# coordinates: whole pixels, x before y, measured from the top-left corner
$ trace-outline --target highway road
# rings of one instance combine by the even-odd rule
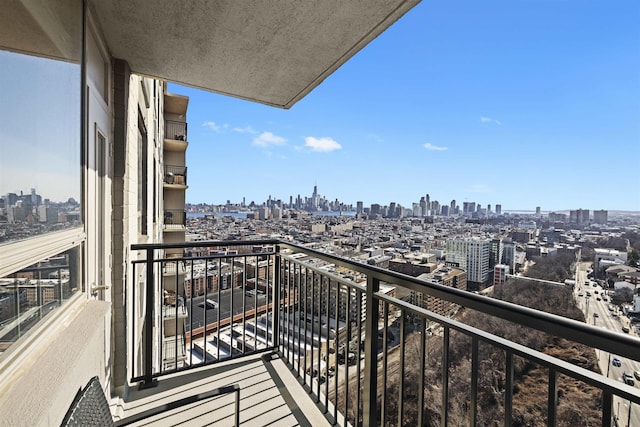
[[[593,286],[591,282],[587,277],[590,263],[579,263],[576,273],[576,285],[574,289],[574,293],[578,306],[585,314],[586,321],[593,325],[602,327],[623,334],[622,327],[629,327],[629,319],[620,313],[616,306],[613,311],[609,309],[610,303],[609,298],[600,286]],[[625,371],[633,376],[634,371],[640,372],[640,362],[626,359],[617,356],[614,349],[609,352],[595,349],[601,372],[608,377],[623,381],[622,376]],[[612,413],[618,420],[618,426],[631,427],[640,427],[640,406],[614,396]],[[621,366],[613,366],[613,358],[619,358]],[[640,380],[634,378],[636,388],[640,388]],[[634,335],[634,328],[630,328],[630,333]],[[591,293],[590,297],[587,292]]]

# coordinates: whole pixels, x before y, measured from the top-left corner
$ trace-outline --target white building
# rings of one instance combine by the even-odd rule
[[[625,265],[627,261],[627,253],[613,249],[600,248],[596,248],[594,258],[594,270],[598,272],[602,269],[605,269],[611,266],[616,265]]]
[[[488,279],[489,275],[490,250],[491,242],[487,240],[471,238],[469,239],[462,239],[448,240],[446,250],[446,262],[465,270],[467,273],[467,280],[471,282],[483,283]]]

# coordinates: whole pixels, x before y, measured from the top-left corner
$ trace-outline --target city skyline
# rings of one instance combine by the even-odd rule
[[[513,210],[532,210],[541,205],[547,212],[580,208],[640,211],[640,179],[635,171],[640,157],[640,86],[637,78],[640,62],[638,19],[640,4],[631,1],[582,3],[573,1],[539,3],[495,2],[488,5],[465,1],[463,6],[441,2],[421,3],[288,111],[171,84],[170,91],[189,96],[188,202],[218,204],[231,200],[264,200],[270,195],[284,197],[305,193],[315,183],[334,198],[352,203],[361,200],[366,204],[395,202],[409,207],[419,194],[430,192],[432,199],[448,202],[451,198],[508,206]],[[216,176],[225,176],[225,186],[216,185]]]

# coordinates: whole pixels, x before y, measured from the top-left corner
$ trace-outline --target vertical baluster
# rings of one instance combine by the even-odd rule
[[[233,358],[234,354],[234,337],[233,339],[234,315],[234,263],[235,257],[226,258],[227,262],[231,261],[231,265],[229,285],[230,293],[230,304],[229,323],[230,331],[229,354],[229,358]]]
[[[177,371],[178,365],[178,344],[179,321],[178,317],[179,305],[179,286],[180,270],[179,272],[180,265],[180,261],[176,260],[175,262],[176,266],[175,282],[174,295],[175,300],[174,313],[175,326],[174,333],[174,361],[173,366]],[[163,340],[163,335],[159,335],[162,342]],[[165,370],[164,369],[164,365],[163,367],[161,363],[161,371]],[[164,318],[160,322],[164,324]]]
[[[402,310],[402,313],[400,325],[400,366],[398,374],[399,374],[399,389],[398,412],[398,424],[399,426],[403,425],[404,407],[404,393],[405,383],[404,378],[405,356],[405,328],[406,318],[404,310]],[[387,346],[386,339],[384,345]],[[386,324],[385,327],[386,330]]]
[[[340,299],[340,284],[336,281],[336,299],[334,307],[335,307],[335,327],[334,344],[335,356],[337,359],[337,354],[340,343],[339,337],[340,337],[339,317]],[[338,409],[338,371],[336,369],[334,381],[334,414],[333,414],[335,422],[337,423]],[[325,375],[326,383],[329,384],[329,378],[328,371],[330,363],[330,354],[327,350],[327,361]],[[348,356],[348,341],[345,351]],[[348,363],[345,364],[345,370],[348,366]]]
[[[303,306],[304,320],[304,350],[303,354],[304,358],[303,373],[303,384],[306,384],[306,367],[308,363],[308,359],[307,354],[308,354],[307,341],[307,325],[308,321],[307,312],[308,297],[307,280],[308,275],[306,269],[307,268],[303,269],[301,264],[300,268],[301,274],[304,269],[303,279],[304,279],[303,291],[304,289],[304,302]]]
[[[222,274],[222,262],[221,258],[218,258],[217,263],[218,282],[217,291],[217,317],[216,340],[217,356],[216,360],[220,362],[220,340],[221,318],[221,306],[222,308],[221,299],[221,290],[223,277]],[[205,300],[205,311],[207,305]],[[205,329],[206,331],[206,324]]]
[[[259,257],[255,255],[254,288],[254,332],[255,346],[258,351],[258,338],[259,334],[258,327],[258,319],[259,315],[258,306],[258,298],[259,272]],[[268,337],[264,340],[267,342],[266,346],[268,347]],[[268,301],[265,300],[265,304],[268,305]],[[265,312],[269,312],[266,309]]]
[[[202,339],[203,343],[203,352],[204,362],[207,363],[207,357],[208,353],[206,344],[207,334],[207,305],[209,281],[209,276],[208,263],[209,259],[208,256],[205,260],[205,276],[204,293],[203,316],[203,335]],[[219,311],[219,303],[216,310]],[[213,283],[213,275],[212,277],[212,285]]]
[[[189,305],[189,348],[190,352],[189,359],[189,366],[193,366],[193,310],[194,288],[194,261],[195,260],[191,259],[190,263],[191,275],[190,273],[189,294],[190,298],[189,299],[190,304]],[[206,354],[203,354],[203,356],[206,361]],[[205,282],[206,280],[206,268],[205,270]],[[205,265],[206,267],[206,260]],[[185,336],[186,339],[186,333]]]
[[[473,335],[472,340],[471,369],[471,370],[470,411],[469,409],[470,422],[470,426],[475,427],[477,424],[477,404],[479,369],[479,342],[477,336]]]
[[[382,334],[383,348],[383,365],[382,388],[381,418],[381,424],[385,426],[386,418],[387,387],[388,371],[388,352],[387,341],[388,337],[387,333],[388,327],[388,322],[389,304],[385,301],[383,304],[383,330]],[[379,342],[377,326],[376,324],[375,336],[375,340]]]
[[[356,308],[358,339],[358,344],[357,357],[358,361],[357,366],[357,392],[356,413],[354,423],[355,427],[361,425],[360,421],[362,398],[362,388],[361,371],[362,349],[362,292],[356,289],[355,293],[357,300]]]
[[[267,286],[266,287],[266,297],[267,309],[269,306],[269,290],[272,285],[273,287],[272,292],[271,311],[267,310],[266,335],[267,339],[267,343],[269,343],[269,325],[268,316],[270,311],[272,322],[272,338],[271,342],[274,349],[278,350],[280,346],[279,326],[280,320],[280,288],[281,284],[280,267],[281,259],[279,253],[279,244],[275,248],[274,271],[273,281],[271,281],[271,255],[267,256],[266,277]]]
[[[512,426],[512,412],[513,382],[514,366],[513,359],[513,355],[510,351],[506,351],[505,381],[505,400],[504,407],[505,405],[504,422],[504,426]]]
[[[365,362],[364,385],[364,399],[365,405],[363,409],[363,418],[365,426],[378,426],[377,413],[377,360],[378,338],[377,334],[378,324],[378,301],[374,294],[379,290],[379,279],[367,276],[366,301],[366,310],[367,312],[365,326]]]
[[[424,415],[425,397],[424,393],[425,381],[425,372],[426,368],[425,365],[426,349],[427,321],[425,317],[421,317],[420,325],[421,329],[420,338],[420,350],[419,348],[420,362],[419,369],[420,375],[418,389],[418,396],[417,400],[418,404],[418,420],[417,425],[422,426],[424,423]]]
[[[330,331],[330,308],[331,304],[330,302],[331,280],[326,277],[322,278],[323,283],[326,283],[326,294],[325,315],[326,325],[325,348],[325,357],[328,358],[329,351]],[[328,409],[328,383],[325,376],[325,411],[329,410]],[[320,382],[321,372],[321,362],[318,365],[318,382]]]
[[[557,385],[558,373],[553,369],[549,367],[548,388],[548,405],[547,426],[555,426],[557,421]],[[605,408],[603,405],[603,409]]]
[[[352,339],[350,315],[351,301],[351,288],[344,284],[343,287],[346,291],[345,295],[346,299],[345,316],[345,325],[347,333],[346,340],[348,349]],[[350,400],[349,395],[349,365],[347,364],[345,368],[345,373],[344,382],[345,386],[344,413],[344,425],[348,425],[348,409]],[[338,382],[338,370],[336,366],[335,373],[336,377],[335,379],[336,385]],[[356,358],[356,363],[360,364],[360,359]],[[336,401],[337,403],[337,396]]]
[[[602,406],[603,410],[602,415],[602,427],[611,427],[613,416],[612,412],[613,408],[613,395],[609,392],[603,390],[602,397]],[[616,425],[618,425],[619,421],[618,419]]]
[[[450,332],[450,328],[444,325],[443,340],[443,349],[442,372],[442,396],[441,419],[441,425],[446,427],[448,424],[448,408],[449,392],[448,394],[449,386],[449,350]]]
[[[246,254],[243,258],[243,263],[242,284],[241,288],[242,290],[242,353],[243,355],[247,353],[246,348],[246,318],[247,306],[246,302],[247,280],[247,259]]]

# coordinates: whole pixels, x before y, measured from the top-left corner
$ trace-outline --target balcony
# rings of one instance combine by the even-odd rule
[[[231,372],[224,366],[237,368],[236,374],[223,375],[225,383],[241,382],[241,389],[257,387],[245,374],[251,368],[267,373],[270,381],[287,386],[276,387],[291,413],[312,402],[327,422],[343,425],[446,425],[500,423],[508,427],[522,421],[523,411],[531,410],[550,427],[572,415],[576,424],[623,425],[638,422],[639,389],[609,375],[609,363],[604,353],[611,351],[635,367],[640,361],[640,342],[637,338],[485,296],[429,282],[282,241],[266,241],[200,242],[169,245],[133,245],[131,250],[146,250],[148,259],[131,263],[135,275],[146,271],[145,321],[141,327],[146,345],[141,360],[132,359],[133,372],[131,381],[148,388],[145,393],[171,393],[179,387],[188,387],[193,377],[206,378],[220,387],[220,372]],[[480,312],[488,322],[514,325],[522,335],[540,331],[559,340],[571,341],[578,348],[574,360],[565,360],[493,334],[472,325],[437,314],[381,291],[384,284],[408,291],[415,291],[455,304],[462,311]],[[184,302],[187,317],[166,307],[167,299],[159,297],[161,288],[153,273],[179,261],[184,271],[182,286],[175,289]],[[599,355],[607,374],[580,366],[587,355]],[[174,321],[184,326],[184,334],[168,335],[162,330]],[[184,258],[162,258],[159,254],[174,247],[184,250]],[[536,371],[543,379],[531,387],[522,374]],[[542,400],[544,407],[526,408],[526,399]],[[247,422],[248,400],[241,407],[241,422]],[[277,375],[269,367],[273,362],[285,365]],[[169,350],[177,362],[173,363],[162,354]],[[164,323],[153,322],[158,313],[163,313]],[[488,407],[496,407],[498,412],[488,412]]]
[[[163,223],[165,232],[176,231],[184,231],[186,226],[186,212],[183,210],[165,210]]]
[[[163,184],[165,188],[187,189],[187,166],[180,166],[164,165],[164,179]]]
[[[170,120],[165,120],[165,129],[164,148],[170,151],[183,152],[187,149],[187,123],[185,122]]]

